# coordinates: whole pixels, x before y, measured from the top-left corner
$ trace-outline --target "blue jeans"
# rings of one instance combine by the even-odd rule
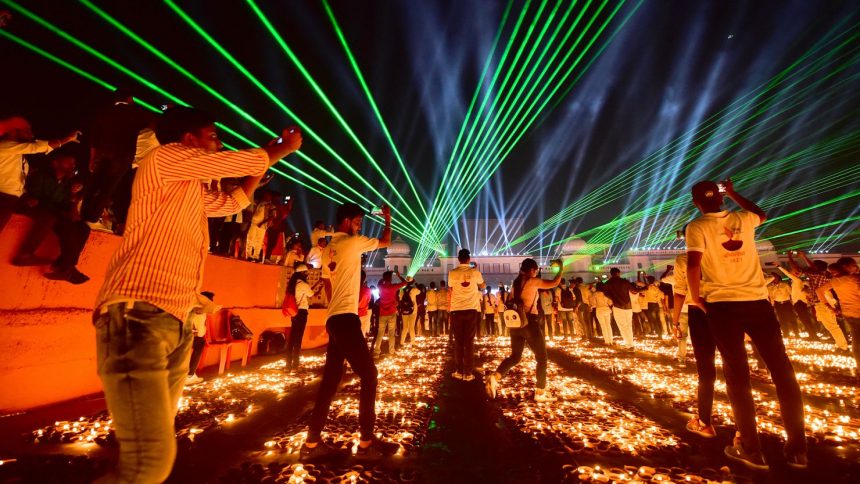
[[[119,460],[117,468],[113,472],[102,478],[101,482],[161,482],[167,479],[172,469],[176,454],[174,420],[187,373],[193,336],[190,319],[184,322],[145,301],[131,304],[121,303],[110,305],[107,312],[95,316],[98,373],[102,381],[105,397],[119,446]]]

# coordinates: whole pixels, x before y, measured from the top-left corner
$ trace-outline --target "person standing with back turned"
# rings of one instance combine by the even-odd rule
[[[744,333],[749,336],[766,364],[776,388],[787,438],[784,450],[788,465],[794,468],[806,468],[807,462],[802,395],[784,345],[779,323],[768,299],[768,291],[755,243],[755,229],[767,219],[765,212],[755,204],[735,192],[730,178],[720,185],[710,181],[698,182],[692,189],[693,202],[703,215],[688,224],[685,237],[688,257],[687,278],[691,309],[693,305],[705,310],[709,327],[722,357],[725,378],[737,428],[742,438],[742,444],[726,446],[725,455],[753,469],[769,469],[762,454],[756,425],[755,406],[751,391],[748,359],[744,341]],[[722,210],[724,194],[744,209],[740,211]]]

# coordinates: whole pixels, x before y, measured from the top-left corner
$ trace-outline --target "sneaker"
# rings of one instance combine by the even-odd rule
[[[305,443],[301,447],[299,460],[303,462],[325,460],[340,460],[348,458],[351,454],[350,450],[337,448],[331,446],[320,440],[315,447],[308,447]]]
[[[100,221],[94,222],[86,222],[90,229],[94,231],[97,231],[109,233],[113,233],[112,229]]]
[[[462,374],[456,371],[451,374],[451,376],[455,379],[461,380],[465,377]]]
[[[808,461],[806,453],[797,453],[799,454],[786,455],[786,458],[788,466],[794,469],[807,469],[808,465]]]
[[[495,375],[496,374],[491,374],[486,378],[485,385],[486,393],[490,399],[496,399],[499,383]]]
[[[549,392],[544,389],[535,389],[534,401],[540,403],[553,402],[558,399]]]
[[[203,378],[196,375],[188,375],[186,378],[185,382],[185,386],[192,386],[200,383],[204,381],[204,379]]]
[[[716,433],[713,425],[706,425],[697,418],[692,418],[686,425],[686,429],[691,432],[703,437],[708,438],[712,438],[716,437]]]
[[[87,282],[90,278],[76,269],[75,267],[70,269],[62,270],[56,270],[44,274],[45,277],[52,280],[65,281],[77,285]]]
[[[473,381],[475,378],[476,377],[472,374],[465,374],[467,375],[463,375],[462,380],[468,382]]]
[[[726,446],[724,452],[727,457],[740,463],[751,469],[764,471],[769,470],[769,466],[764,459],[763,454],[759,452],[752,454],[745,452],[742,446],[733,445],[731,446]]]
[[[384,441],[376,437],[373,437],[370,444],[366,447],[358,446],[356,454],[357,456],[369,458],[378,458],[390,456],[394,454],[400,449],[400,445],[396,443]]]

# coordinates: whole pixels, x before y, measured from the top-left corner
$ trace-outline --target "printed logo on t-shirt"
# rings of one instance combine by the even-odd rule
[[[731,252],[735,252],[741,249],[743,245],[743,241],[734,239],[735,235],[740,236],[740,228],[734,230],[727,227],[723,227],[724,232],[729,239],[721,244],[725,249]]]
[[[461,282],[460,285],[465,288],[470,286],[470,282],[471,274],[467,273],[464,276],[464,281]]]
[[[329,261],[328,267],[331,272],[335,271],[337,265],[335,261],[337,251],[333,248],[329,248],[329,257],[330,263]]]

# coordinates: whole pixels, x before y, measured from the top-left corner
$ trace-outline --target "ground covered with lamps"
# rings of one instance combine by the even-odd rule
[[[783,433],[775,392],[765,369],[753,369],[753,386],[765,454],[772,468],[769,473],[753,472],[730,462],[721,452],[733,435],[731,410],[722,380],[717,381],[714,409],[718,438],[708,440],[685,431],[684,424],[695,411],[695,361],[677,362],[671,339],[648,338],[638,342],[635,354],[622,353],[601,343],[557,338],[549,340],[548,387],[559,399],[552,403],[533,402],[535,361],[527,349],[522,362],[503,379],[496,399],[487,399],[481,379],[466,382],[450,377],[451,348],[446,336],[419,339],[378,361],[377,433],[401,446],[396,455],[381,460],[362,460],[358,456],[335,462],[300,463],[298,450],[304,440],[324,358],[322,351],[304,355],[300,372],[285,374],[284,361],[276,357],[259,358],[256,364],[186,389],[175,425],[180,449],[171,482],[795,482],[856,482],[860,475],[860,389],[852,359],[829,344],[789,338],[786,344],[804,393],[810,460],[809,471],[790,471],[781,456]],[[88,482],[107,470],[115,449],[110,418],[95,400],[54,407],[33,414],[5,416],[0,479],[11,482]],[[333,446],[354,449],[358,441],[358,379],[348,372],[333,404],[323,439]],[[476,372],[494,369],[510,350],[506,337],[483,337],[476,344]]]

